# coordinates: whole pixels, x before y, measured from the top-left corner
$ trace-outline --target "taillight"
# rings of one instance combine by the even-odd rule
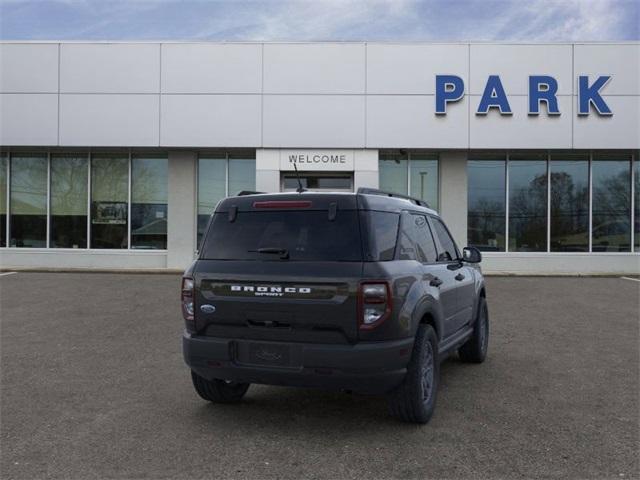
[[[392,309],[392,297],[388,282],[367,282],[361,284],[358,297],[359,303],[359,328],[364,330],[371,329],[376,327],[389,317]]]
[[[194,321],[194,279],[187,277],[183,277],[182,282],[181,295],[182,311],[185,321]]]

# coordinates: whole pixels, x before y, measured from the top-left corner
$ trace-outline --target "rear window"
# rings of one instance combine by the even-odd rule
[[[327,211],[306,211],[295,211],[238,212],[235,221],[230,222],[227,213],[216,213],[203,243],[201,258],[213,260],[280,260],[284,256],[276,251],[287,251],[288,261],[362,261],[360,233],[357,211],[338,211],[334,220],[330,222]]]

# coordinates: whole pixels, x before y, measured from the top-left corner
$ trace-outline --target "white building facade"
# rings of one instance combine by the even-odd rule
[[[423,198],[443,216],[460,246],[475,245],[484,251],[484,271],[524,274],[638,274],[640,270],[640,43],[511,44],[333,43],[49,43],[0,42],[0,264],[1,268],[184,269],[194,257],[205,223],[219,199],[243,190],[278,191],[295,189],[294,162],[307,189],[353,191],[360,187],[373,187]]]

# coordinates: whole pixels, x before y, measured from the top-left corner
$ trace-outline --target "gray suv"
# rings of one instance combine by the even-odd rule
[[[426,423],[433,414],[439,382],[439,363],[455,350],[463,361],[481,363],[487,354],[489,324],[484,281],[479,266],[482,254],[471,246],[460,252],[442,219],[421,200],[372,189],[361,189],[356,193],[322,193],[310,192],[267,194],[247,192],[220,201],[209,221],[198,257],[182,278],[182,309],[186,327],[183,337],[184,358],[190,369],[195,390],[202,398],[214,402],[238,402],[245,395],[251,383],[337,389],[360,393],[388,395],[391,414],[404,421]]]

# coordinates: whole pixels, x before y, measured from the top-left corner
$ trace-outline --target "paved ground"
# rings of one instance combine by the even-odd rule
[[[1,325],[1,478],[99,478],[387,478],[637,478],[639,474],[639,320],[640,282],[615,278],[491,278],[487,280],[492,324],[490,358],[481,366],[464,365],[452,358],[444,363],[437,411],[430,424],[421,427],[399,423],[387,416],[384,399],[326,392],[257,386],[252,387],[244,404],[237,406],[214,406],[200,400],[193,391],[180,352],[181,322],[178,301],[179,277],[164,275],[68,274],[22,273],[0,277]]]

